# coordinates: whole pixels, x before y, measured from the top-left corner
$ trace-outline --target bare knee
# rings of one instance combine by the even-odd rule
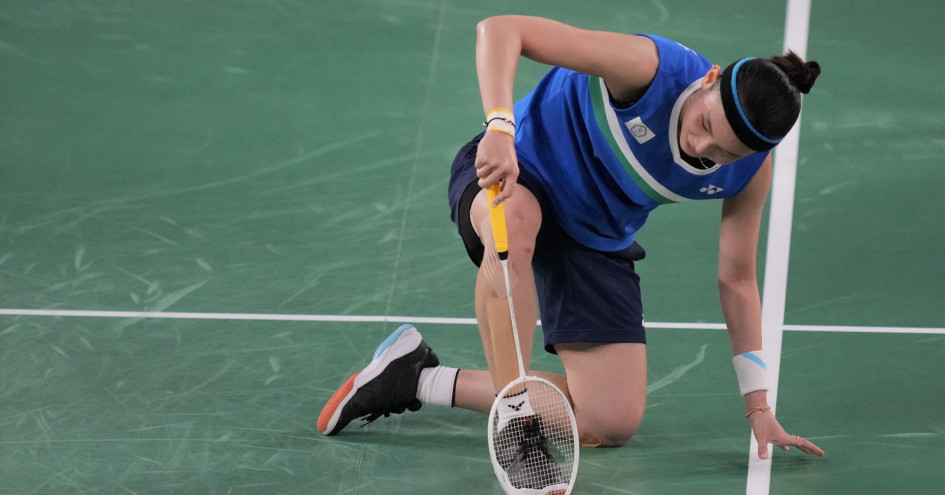
[[[583,446],[588,447],[619,447],[624,445],[629,442],[632,437],[636,432],[636,427],[628,425],[624,427],[579,431],[580,441]]]
[[[525,188],[521,187],[517,189],[515,194],[504,203],[505,216],[509,246],[509,251],[512,258],[511,263],[515,263],[517,257],[519,262],[523,262],[530,267],[531,258],[534,251],[535,240],[542,221],[542,215],[540,206],[533,194]],[[470,212],[470,222],[485,246],[489,246],[492,239],[490,209],[484,189],[474,199]]]
[[[556,344],[555,348],[565,366],[569,391],[573,402],[582,444],[588,446],[616,447],[626,444],[636,432],[642,420],[646,402],[646,344],[624,343],[612,344],[572,343],[568,344]]]
[[[634,408],[634,410],[608,414],[606,418],[599,417],[594,420],[579,421],[579,433],[581,444],[587,447],[619,447],[628,443],[638,429],[642,421],[643,413],[642,408]]]

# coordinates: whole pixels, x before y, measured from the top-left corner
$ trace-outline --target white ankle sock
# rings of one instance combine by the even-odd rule
[[[431,404],[448,407],[452,407],[453,403],[455,387],[459,369],[443,366],[436,366],[423,369],[420,374],[417,393],[417,397],[422,404]]]

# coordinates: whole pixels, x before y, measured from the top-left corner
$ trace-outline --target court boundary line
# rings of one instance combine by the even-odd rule
[[[120,311],[92,310],[34,309],[0,309],[0,316],[75,317],[86,318],[139,319],[240,320],[251,321],[323,322],[336,323],[398,323],[460,325],[477,325],[476,318],[407,316],[395,315],[345,315],[299,314],[235,313]],[[783,331],[804,332],[878,333],[899,334],[945,334],[945,327],[907,327],[828,325],[783,325]],[[721,323],[677,322],[646,322],[644,327],[656,329],[705,330],[726,330],[726,325]]]
[[[771,414],[776,415],[777,407],[789,264],[799,147],[801,120],[800,114],[797,121],[776,150],[771,193],[761,319],[764,349],[768,368],[768,381],[767,402],[771,409]],[[810,0],[787,0],[785,17],[783,51],[792,50],[806,61],[809,29]],[[772,465],[776,450],[770,443],[767,447],[768,455],[766,460],[758,457],[758,442],[753,431],[749,428],[748,470],[745,491],[746,495],[769,495]]]

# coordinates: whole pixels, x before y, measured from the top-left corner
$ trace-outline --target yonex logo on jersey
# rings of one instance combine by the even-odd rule
[[[516,405],[509,404],[508,407],[509,407],[515,411],[520,411],[522,407],[525,403],[525,401],[523,401]]]
[[[640,117],[638,117],[624,123],[625,125],[638,143],[643,144],[656,136],[642,121]]]
[[[701,188],[700,191],[709,195],[713,195],[724,190],[723,188],[713,185],[710,184],[709,186]]]

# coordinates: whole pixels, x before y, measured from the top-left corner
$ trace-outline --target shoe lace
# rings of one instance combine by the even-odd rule
[[[519,444],[516,459],[523,461],[532,453],[538,453],[549,461],[554,462],[554,458],[548,450],[546,438],[541,429],[540,421],[537,417],[532,420],[523,422],[523,438]]]
[[[408,410],[414,412],[420,409],[422,405],[418,399],[415,398],[405,405],[393,405],[389,403],[367,416],[361,418],[362,424],[359,426],[364,427],[378,419],[382,416],[386,418],[393,414],[401,414]]]

